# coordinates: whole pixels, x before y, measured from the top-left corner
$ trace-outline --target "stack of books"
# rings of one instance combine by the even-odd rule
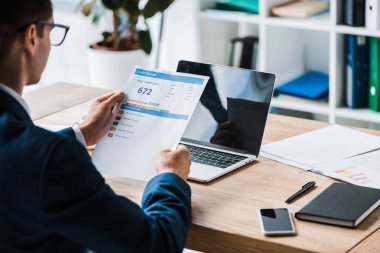
[[[245,12],[254,14],[258,14],[259,12],[259,1],[257,0],[217,0],[216,3],[215,8],[218,10],[230,11]]]
[[[272,6],[271,11],[271,16],[276,16],[294,18],[304,18],[324,13],[329,11],[329,2],[325,0],[293,0],[278,5]]]

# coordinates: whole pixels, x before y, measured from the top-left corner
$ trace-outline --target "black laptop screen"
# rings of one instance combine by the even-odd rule
[[[188,139],[212,146],[216,145],[235,149],[244,150],[248,153],[258,156],[262,140],[275,81],[275,75],[250,70],[224,66],[184,61],[180,61],[178,65],[177,72],[181,72],[209,76],[210,78],[186,130],[184,135],[184,139]]]

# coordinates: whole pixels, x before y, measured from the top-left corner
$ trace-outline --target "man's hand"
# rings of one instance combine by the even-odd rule
[[[111,118],[113,109],[118,102],[125,98],[125,93],[121,91],[116,92],[111,92],[103,96],[96,99],[93,103],[91,107],[88,115],[83,122],[79,127],[84,136],[87,146],[93,145],[97,143],[100,139],[102,135],[107,124]]]
[[[179,145],[176,151],[172,151],[168,149],[161,151],[156,161],[156,170],[158,173],[171,172],[179,176],[184,180],[186,180],[189,174],[190,170],[191,161],[189,155],[189,153],[186,147],[182,145]]]

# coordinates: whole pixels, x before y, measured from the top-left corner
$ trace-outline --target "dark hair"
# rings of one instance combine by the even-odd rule
[[[7,56],[13,43],[17,37],[20,28],[38,20],[46,20],[53,16],[53,9],[52,5],[51,0],[12,0],[10,1],[0,1],[0,62]]]

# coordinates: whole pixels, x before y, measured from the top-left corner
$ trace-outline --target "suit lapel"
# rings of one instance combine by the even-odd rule
[[[19,104],[19,102],[12,97],[12,96],[5,92],[1,90],[0,91],[0,113],[3,112],[9,112],[13,113],[16,117],[22,121],[24,121],[32,123],[32,121],[30,117],[23,107]]]

